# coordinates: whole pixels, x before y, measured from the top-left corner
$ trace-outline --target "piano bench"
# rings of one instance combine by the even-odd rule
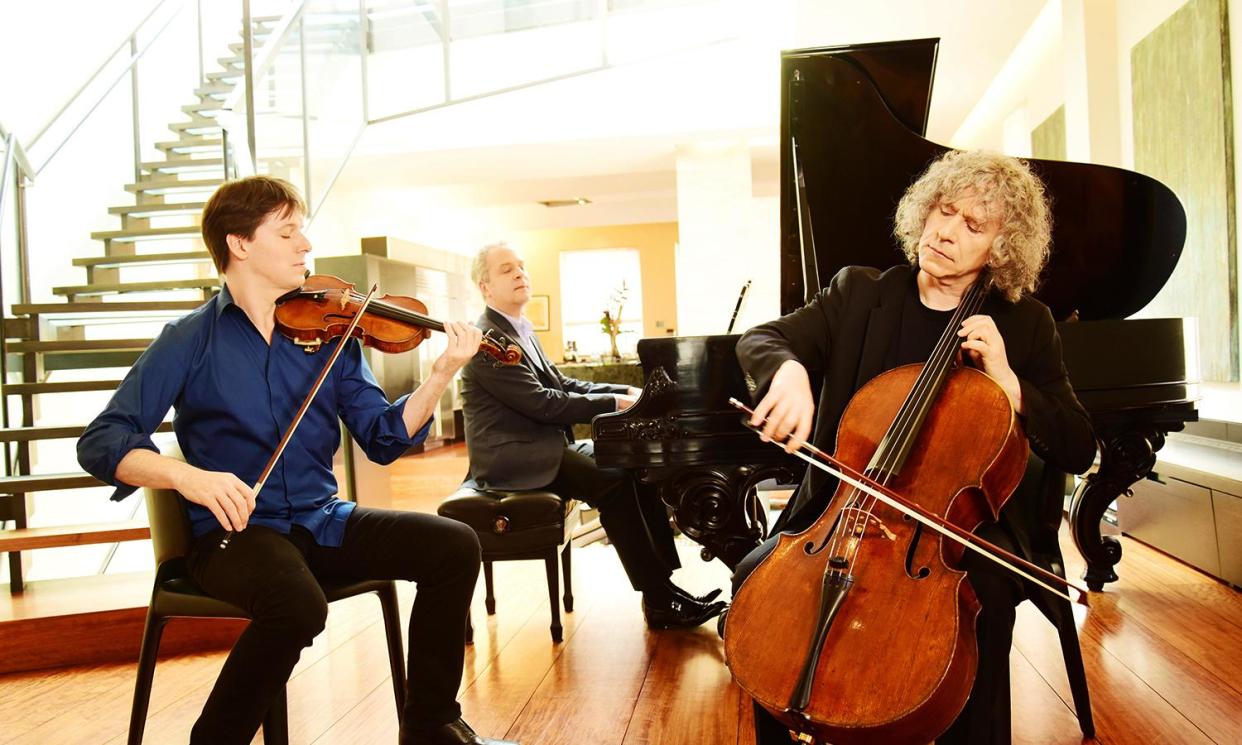
[[[510,491],[498,490],[479,490],[462,487],[443,502],[437,510],[439,515],[467,524],[474,529],[480,541],[486,590],[485,604],[489,615],[496,613],[492,564],[497,561],[544,559],[551,612],[551,635],[554,642],[561,642],[563,637],[558,596],[558,553],[563,572],[565,588],[563,600],[565,612],[573,612],[571,577],[570,539],[579,522],[576,500],[562,498],[552,492],[541,490]],[[467,616],[467,643],[473,643],[473,625]]]

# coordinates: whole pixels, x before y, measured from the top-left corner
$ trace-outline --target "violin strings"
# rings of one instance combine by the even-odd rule
[[[381,300],[372,300],[371,307],[378,307],[405,316],[405,320],[410,320],[414,322],[434,324],[443,327],[442,323],[420,313],[403,308]],[[358,300],[364,296],[356,291],[351,291],[351,300]]]
[[[980,282],[970,288],[943,332],[927,362],[899,411],[897,418],[882,441],[889,445],[881,459],[879,483],[885,486],[897,475],[892,471],[902,447],[898,444],[917,434],[913,430],[920,407],[930,405],[929,397],[948,371],[947,366],[957,347],[955,343],[957,332],[965,318],[977,312],[984,294]],[[852,543],[852,550],[846,558],[851,570],[857,570],[855,563],[868,527],[874,516],[873,511],[878,501],[873,495],[864,495],[860,506],[851,512],[851,519],[846,536],[858,532],[858,539]],[[856,500],[859,490],[854,487],[851,501]]]

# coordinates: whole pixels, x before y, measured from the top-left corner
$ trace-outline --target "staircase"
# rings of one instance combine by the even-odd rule
[[[134,196],[134,204],[112,206],[107,212],[120,218],[120,229],[91,233],[102,246],[102,255],[73,259],[73,266],[85,270],[84,282],[66,273],[66,285],[51,288],[64,302],[15,304],[3,324],[10,371],[20,370],[22,382],[2,384],[4,395],[21,398],[22,425],[0,429],[0,439],[16,475],[0,477],[0,521],[12,520],[16,529],[0,530],[0,554],[8,553],[11,594],[24,591],[25,550],[148,539],[145,520],[38,528],[28,528],[32,493],[102,486],[101,482],[82,472],[31,475],[31,446],[34,442],[77,439],[85,426],[34,426],[40,397],[75,392],[115,390],[120,381],[115,378],[46,383],[48,375],[56,371],[130,367],[153,339],[149,338],[89,339],[89,330],[134,323],[171,320],[201,305],[217,292],[221,283],[199,234],[199,219],[207,197],[225,180],[221,129],[216,119],[226,98],[243,81],[244,65],[241,42],[229,45],[232,56],[219,58],[220,69],[206,74],[206,83],[194,91],[196,101],[181,108],[188,119],[168,125],[175,138],[156,143],[164,158],[141,164],[138,180],[123,187]],[[279,17],[252,18],[254,47],[258,49],[279,21]],[[82,412],[85,421],[98,412]],[[158,431],[172,431],[167,421]],[[182,299],[165,299],[170,293]]]

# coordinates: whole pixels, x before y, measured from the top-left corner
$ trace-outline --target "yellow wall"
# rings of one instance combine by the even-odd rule
[[[523,254],[532,284],[532,294],[550,296],[550,330],[537,334],[545,351],[552,360],[560,361],[563,355],[560,292],[560,252],[574,249],[637,248],[640,252],[643,304],[644,337],[663,336],[676,327],[675,248],[678,238],[677,223],[661,223],[527,231],[515,235],[511,243]],[[608,293],[613,288],[600,285],[601,313]],[[659,321],[664,328],[656,328]]]

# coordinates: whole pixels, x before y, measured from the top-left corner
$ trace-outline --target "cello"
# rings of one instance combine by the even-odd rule
[[[830,743],[931,741],[950,725],[967,701],[977,664],[975,621],[980,606],[960,564],[965,546],[998,561],[1004,552],[969,532],[995,519],[1023,476],[1028,446],[1006,392],[984,373],[961,364],[956,330],[964,319],[977,313],[986,290],[978,281],[966,294],[926,363],[899,367],[879,375],[856,392],[840,420],[835,459],[803,444],[805,461],[831,461],[845,473],[827,510],[805,532],[781,535],[774,549],[738,589],[725,628],[725,659],[738,685],[789,728]],[[1046,581],[1065,581],[1006,554],[1024,577],[1051,590]]]

